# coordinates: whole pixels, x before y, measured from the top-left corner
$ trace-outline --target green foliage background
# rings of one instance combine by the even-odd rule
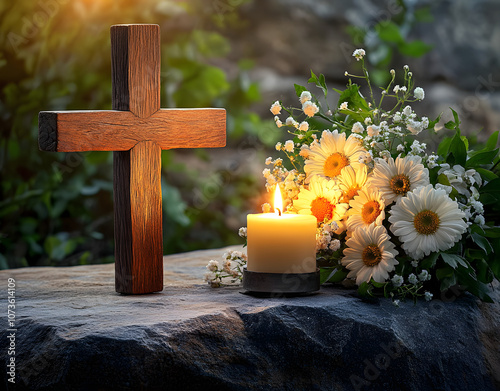
[[[228,112],[228,146],[236,150],[258,153],[259,134],[270,127],[247,109],[260,98],[258,86],[247,81],[246,74],[252,62],[241,60],[238,73],[230,77],[216,64],[229,54],[232,47],[224,35],[227,27],[235,28],[243,22],[238,18],[235,6],[215,7],[213,2],[193,1],[188,2],[113,0],[42,0],[38,2],[20,0],[0,3],[0,43],[0,112],[1,124],[0,147],[0,268],[42,265],[65,265],[113,262],[112,154],[107,152],[73,153],[47,153],[38,151],[37,135],[38,131],[37,114],[43,110],[90,110],[111,109],[111,91],[109,26],[121,23],[159,23],[162,33],[162,107],[225,107]],[[228,215],[238,218],[260,192],[256,178],[238,167],[211,163],[211,154],[203,150],[191,151],[162,151],[162,182],[164,221],[164,253],[171,253],[211,247],[219,247],[239,242],[234,228],[227,224]]]

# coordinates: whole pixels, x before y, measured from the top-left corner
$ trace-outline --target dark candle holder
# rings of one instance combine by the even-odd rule
[[[245,268],[243,271],[243,288],[248,294],[260,296],[288,296],[303,295],[315,292],[320,289],[320,272],[318,267],[315,272],[309,273],[270,273],[249,271]]]

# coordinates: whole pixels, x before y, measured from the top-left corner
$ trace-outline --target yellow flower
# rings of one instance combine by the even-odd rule
[[[313,177],[310,181],[308,189],[302,188],[297,198],[293,203],[299,214],[314,215],[319,223],[341,220],[345,215],[348,205],[345,203],[338,203],[342,193],[335,185],[335,182],[318,177]]]
[[[305,163],[305,171],[309,179],[314,175],[318,175],[330,179],[335,179],[340,175],[343,168],[351,165],[355,170],[360,169],[359,156],[366,152],[357,138],[351,135],[347,140],[344,132],[339,134],[337,130],[332,131],[324,130],[321,139],[317,142],[313,143],[309,148],[309,155]]]

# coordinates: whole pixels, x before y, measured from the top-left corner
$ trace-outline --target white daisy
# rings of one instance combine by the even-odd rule
[[[349,204],[351,208],[349,211],[349,217],[347,221],[347,227],[349,231],[353,231],[360,227],[366,227],[370,225],[381,225],[385,217],[385,204],[379,192],[376,188],[366,188],[358,191],[358,195],[351,200]]]
[[[402,247],[410,257],[418,260],[432,252],[446,250],[450,248],[459,240],[468,226],[464,221],[465,215],[459,208],[457,202],[450,199],[443,189],[434,189],[431,185],[427,185],[410,192],[392,207],[390,219],[391,225],[391,230],[399,239],[402,243]]]
[[[338,203],[342,193],[335,185],[335,182],[319,177],[313,177],[309,184],[309,189],[301,189],[297,199],[293,201],[293,205],[297,210],[299,214],[314,215],[319,223],[341,220],[345,215],[348,205],[345,203]]]
[[[367,182],[367,186],[379,189],[387,205],[389,205],[404,196],[409,192],[415,190],[417,187],[429,185],[429,176],[428,169],[421,164],[421,157],[417,156],[406,156],[404,159],[398,156],[395,161],[391,156],[387,160],[381,159],[376,159],[374,170],[371,177]]]
[[[347,247],[344,251],[344,257],[341,262],[349,271],[348,278],[356,277],[356,284],[360,285],[364,282],[369,282],[372,277],[375,282],[383,283],[389,279],[389,272],[393,271],[398,262],[395,258],[398,253],[388,234],[385,228],[382,226],[371,225],[365,228],[360,228],[353,232],[352,236],[346,241]]]
[[[347,166],[352,166],[356,171],[361,165],[359,162],[359,157],[366,152],[359,140],[352,135],[346,140],[346,133],[340,133],[336,130],[331,131],[325,130],[322,134],[321,138],[318,142],[312,143],[309,149],[309,156],[305,162],[305,171],[309,179],[314,175],[318,175],[327,178],[334,179],[340,174],[342,169]]]
[[[364,186],[367,180],[367,169],[366,165],[361,165],[357,171],[350,166],[345,167],[341,170],[341,174],[338,178],[338,187],[342,190],[343,194],[342,202],[348,203],[357,195],[359,190]]]

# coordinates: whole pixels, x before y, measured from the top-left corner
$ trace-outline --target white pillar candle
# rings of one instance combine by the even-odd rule
[[[272,213],[264,213],[262,214],[248,214],[247,219],[247,270],[254,272],[277,273],[311,273],[316,271],[316,232],[317,218],[311,215],[284,214]],[[275,197],[275,210],[281,209],[276,203],[282,202],[278,185]]]

